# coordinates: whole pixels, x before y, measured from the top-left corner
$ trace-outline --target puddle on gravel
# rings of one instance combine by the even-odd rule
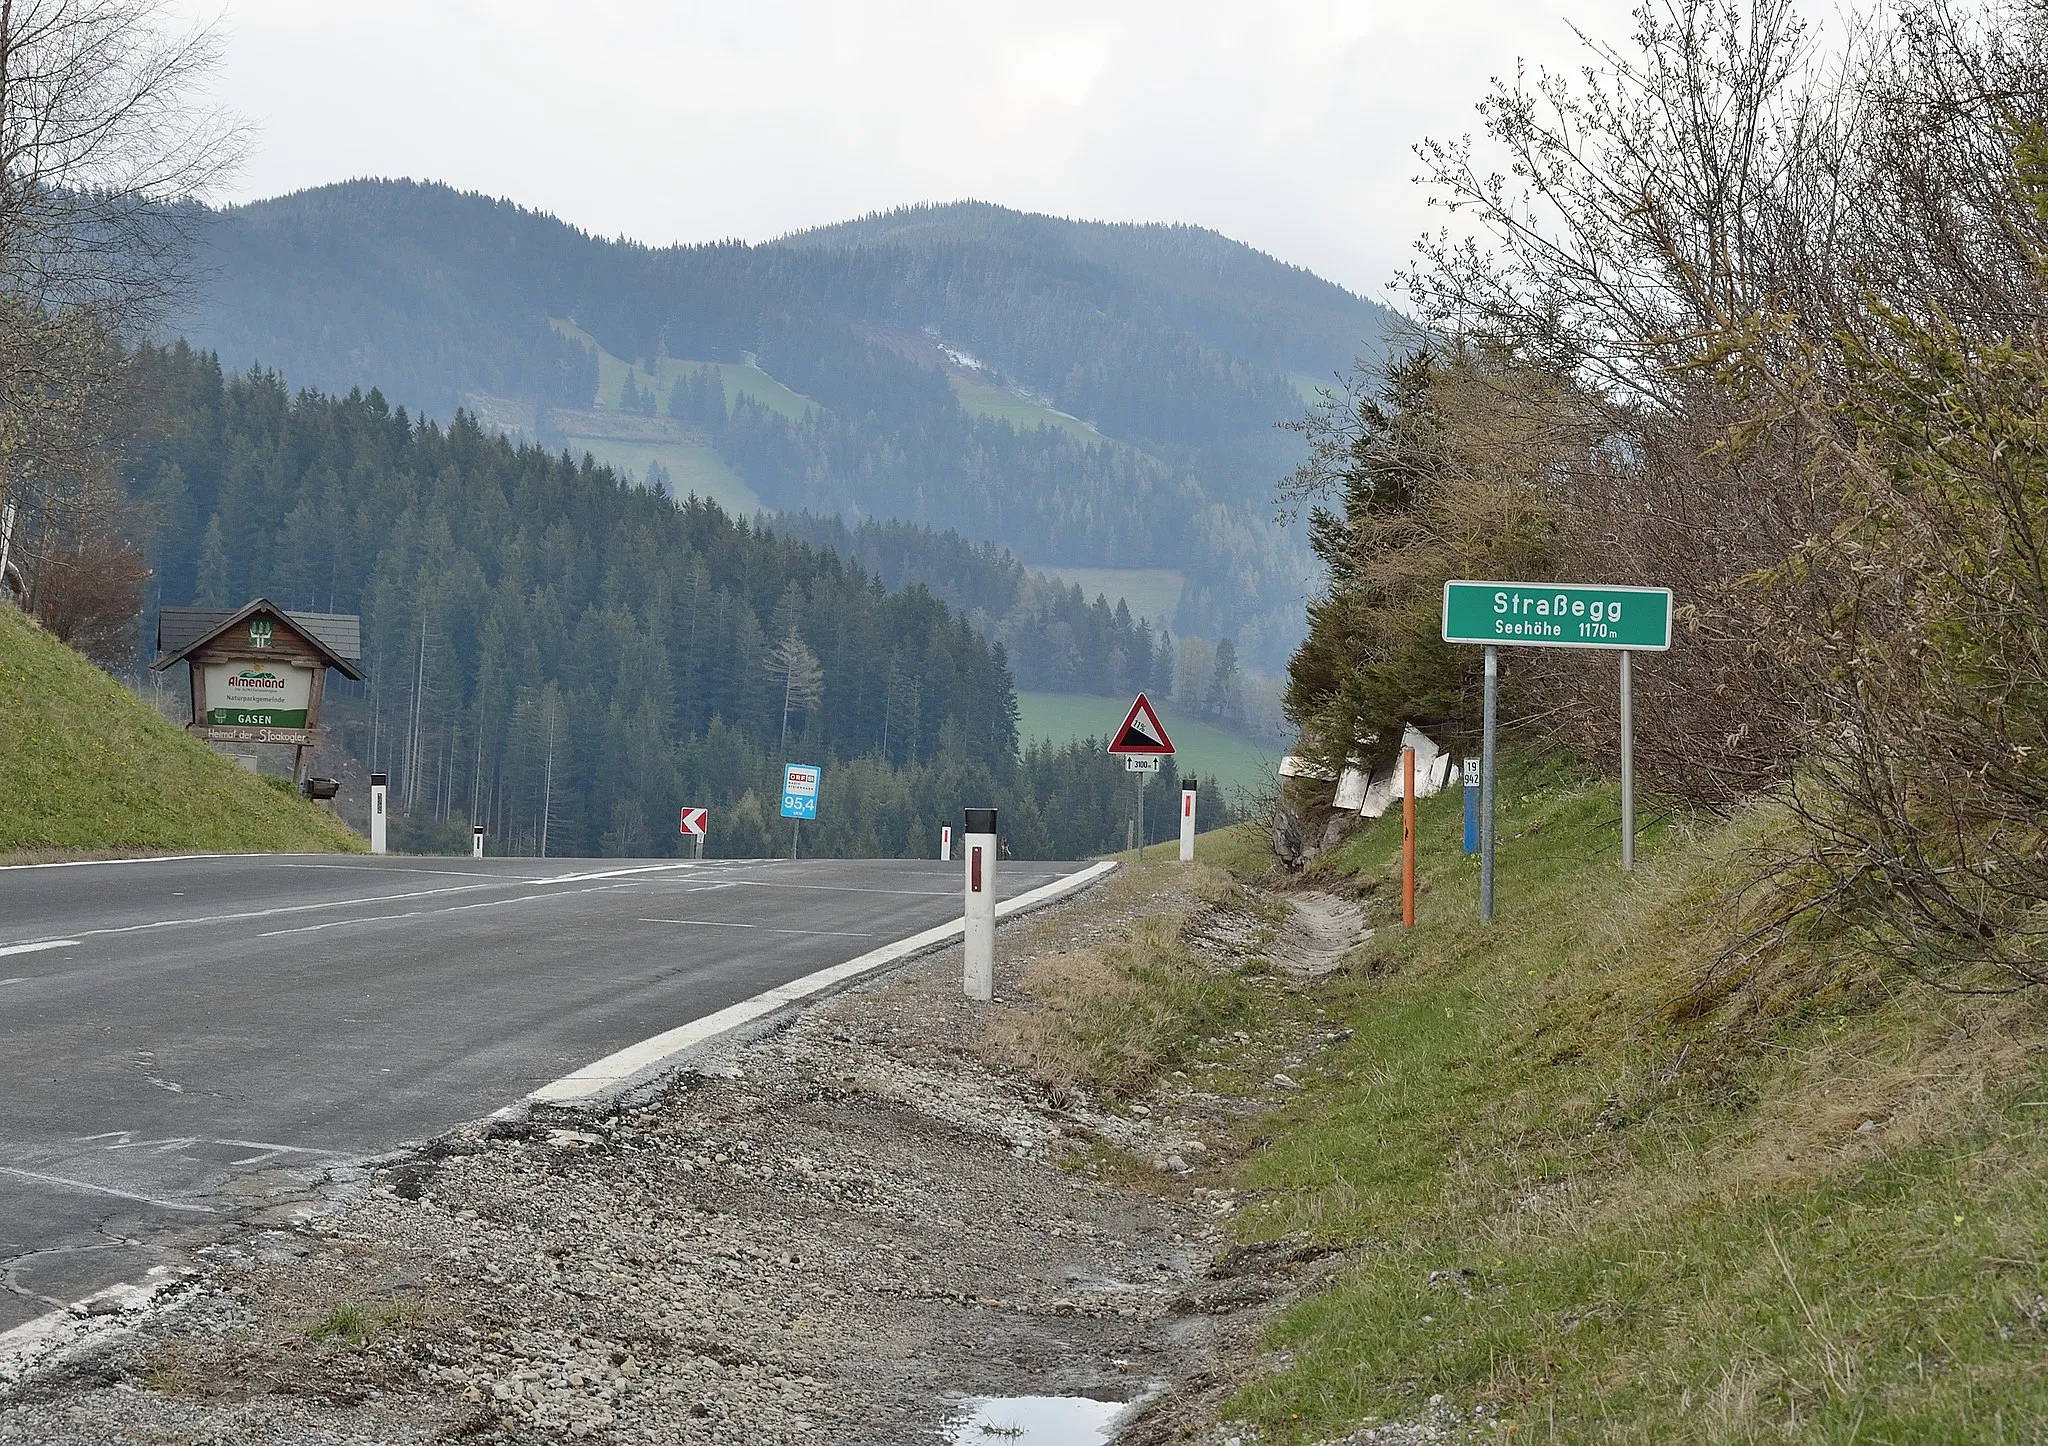
[[[951,1438],[952,1446],[1097,1446],[1110,1440],[1110,1430],[1128,1403],[1076,1397],[1024,1396],[1017,1397],[973,1398],[964,1403],[967,1414],[954,1422]]]

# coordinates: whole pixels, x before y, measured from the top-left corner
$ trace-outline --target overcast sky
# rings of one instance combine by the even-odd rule
[[[437,179],[555,213],[588,230],[660,244],[735,236],[755,240],[904,203],[974,197],[1029,210],[1096,219],[1184,221],[1211,227],[1370,295],[1381,295],[1428,216],[1412,180],[1416,139],[1465,133],[1490,76],[1509,74],[1518,59],[1575,67],[1579,49],[1566,20],[1606,38],[1624,35],[1629,0],[1045,0],[981,4],[935,0],[606,0],[229,0],[220,24],[226,50],[216,94],[252,124],[256,146],[229,199],[264,196],[366,174]],[[223,14],[219,0],[171,0],[193,16]]]

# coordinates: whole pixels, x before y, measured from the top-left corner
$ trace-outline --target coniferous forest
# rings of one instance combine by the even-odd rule
[[[215,212],[202,228],[211,283],[176,330],[239,369],[257,363],[338,395],[360,386],[445,419],[462,407],[555,442],[549,417],[594,408],[601,388],[596,347],[636,369],[602,406],[687,428],[771,510],[902,521],[998,542],[1038,565],[1178,569],[1188,579],[1168,626],[1212,639],[1232,637],[1254,668],[1277,673],[1298,638],[1315,568],[1302,528],[1275,525],[1271,487],[1300,461],[1299,441],[1277,426],[1300,412],[1304,390],[1380,350],[1396,318],[1366,299],[1200,227],[1079,223],[975,203],[911,208],[753,245],[734,242],[657,248],[591,236],[548,215],[436,184],[357,180]],[[712,363],[757,369],[795,396],[784,411],[718,389]],[[688,387],[661,382],[677,363],[698,368]]]
[[[788,849],[787,825],[776,815],[783,761],[822,763],[826,774],[818,821],[804,826],[805,847],[836,855],[927,855],[963,805],[994,803],[1019,857],[1080,856],[1122,845],[1131,784],[1098,743],[1018,751],[1013,678],[1005,649],[921,585],[898,589],[832,550],[731,517],[710,502],[672,500],[592,463],[486,433],[461,412],[447,427],[410,417],[375,393],[293,393],[275,373],[223,374],[215,358],[180,344],[141,356],[136,384],[147,421],[126,477],[150,531],[155,601],[234,606],[260,594],[289,609],[361,613],[368,685],[331,690],[328,721],[338,747],[361,767],[390,773],[398,842],[413,848],[463,847],[472,821],[484,825],[496,851],[620,856],[677,853],[680,807],[712,808],[711,853],[753,857]],[[1177,800],[1170,771],[1146,791],[1153,834],[1170,829]]]

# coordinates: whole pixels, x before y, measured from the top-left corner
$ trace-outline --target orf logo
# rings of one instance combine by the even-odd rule
[[[251,647],[268,648],[272,646],[273,625],[270,619],[258,618],[250,621],[249,639]]]

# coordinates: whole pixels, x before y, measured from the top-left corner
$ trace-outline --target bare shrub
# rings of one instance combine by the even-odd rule
[[[133,538],[136,508],[111,484],[98,484],[69,499],[61,534],[42,551],[31,596],[33,612],[52,634],[110,671],[122,671],[134,665],[138,651],[137,624],[150,574],[143,551]]]
[[[1650,0],[1627,49],[1593,48],[1581,75],[1516,74],[1481,104],[1489,160],[1468,143],[1424,145],[1425,178],[1471,229],[1430,239],[1408,283],[1440,357],[1479,351],[1552,379],[1532,400],[1567,434],[1595,418],[1598,434],[1539,469],[1549,543],[1521,555],[1530,576],[1672,585],[1680,603],[1677,649],[1642,669],[1643,760],[1669,789],[1715,804],[1782,787],[1806,826],[1780,925],[1845,924],[1926,977],[1969,989],[2048,983],[2048,865],[2043,865],[2048,641],[2048,282],[2048,9],[1921,0],[1845,23],[1837,44],[1821,47],[1790,0]],[[1296,671],[1295,716],[1334,729],[1372,711],[1344,701],[1338,660],[1360,659],[1399,695],[1371,700],[1381,715],[1438,702],[1472,673],[1469,660],[1442,658],[1435,680],[1389,672],[1365,639],[1420,629],[1421,576],[1470,570],[1422,507],[1376,517],[1405,474],[1380,465],[1379,423],[1364,409],[1354,436],[1332,433],[1311,464],[1353,478],[1377,472],[1388,486],[1345,492],[1345,518],[1318,517],[1319,534],[1370,550],[1339,563]],[[1508,694],[1522,724],[1564,733],[1597,758],[1612,744],[1611,674],[1565,655],[1516,661]],[[1481,407],[1463,415],[1495,440],[1495,486],[1520,477],[1518,422]]]
[[[202,213],[193,203],[239,159],[241,134],[221,111],[192,103],[192,88],[214,62],[217,48],[208,29],[173,34],[163,22],[170,9],[154,0],[0,0],[0,499],[18,506],[23,572],[35,590],[39,568],[81,546],[60,514],[108,474],[129,351],[190,281],[190,237]]]

